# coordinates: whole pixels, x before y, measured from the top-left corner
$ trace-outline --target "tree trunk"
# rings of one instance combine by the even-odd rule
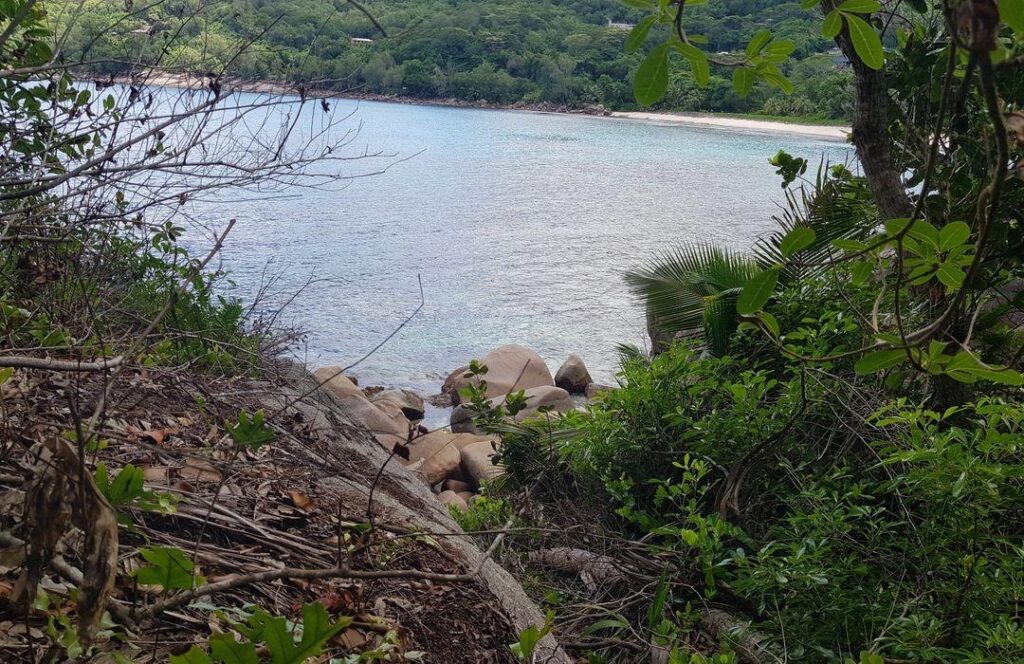
[[[845,24],[835,41],[843,53],[849,60],[855,76],[855,110],[852,125],[852,140],[878,209],[885,218],[908,217],[913,210],[902,179],[901,171],[893,157],[887,130],[889,101],[884,70],[875,70],[865,65],[856,52]],[[829,13],[837,4],[832,0],[825,0],[822,4],[823,13]]]

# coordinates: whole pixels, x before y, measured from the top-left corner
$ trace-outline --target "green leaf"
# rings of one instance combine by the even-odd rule
[[[846,0],[838,6],[837,10],[842,12],[865,13],[872,13],[880,11],[881,7],[880,3],[874,0]]]
[[[792,94],[794,90],[794,87],[792,82],[778,71],[776,70],[765,70],[760,73],[767,83],[781,90],[787,94]]]
[[[180,549],[172,547],[144,547],[139,549],[140,555],[150,564],[137,570],[135,575],[139,583],[147,585],[158,585],[166,590],[177,589],[190,589],[195,585],[200,585],[206,582],[203,577],[193,575],[194,563],[186,557]]]
[[[169,660],[170,664],[212,664],[210,657],[206,652],[193,645],[188,651],[180,655],[171,655]]]
[[[873,271],[874,265],[873,261],[856,261],[851,268],[851,274],[852,282],[856,287],[867,283]]]
[[[335,623],[331,622],[326,610],[322,604],[318,603],[304,605],[302,612],[303,616],[302,635],[296,654],[298,662],[304,662],[309,658],[320,654],[323,644],[351,624],[351,619],[341,619]]]
[[[646,17],[636,24],[627,37],[625,43],[625,51],[628,53],[633,53],[640,47],[647,38],[651,29],[657,20],[657,16],[652,15]]]
[[[936,275],[939,280],[946,288],[947,292],[952,292],[960,288],[966,276],[965,272],[957,266],[947,263],[943,263],[937,268]]]
[[[766,311],[759,311],[757,316],[772,335],[777,338],[781,333],[781,329],[777,320],[773,315]]]
[[[233,635],[226,633],[212,634],[208,639],[213,658],[223,664],[258,664],[258,657],[254,644],[248,641],[242,642],[237,642]]]
[[[857,361],[854,367],[856,373],[860,375],[865,375],[878,372],[883,370],[900,364],[907,359],[907,352],[901,348],[897,350],[881,350],[872,352],[867,354]]]
[[[946,251],[960,245],[964,244],[970,236],[970,228],[964,221],[955,221],[945,225],[940,231],[938,241],[940,250]]]
[[[654,3],[650,0],[619,0],[620,3],[626,6],[634,8],[643,9],[651,9],[654,7]]]
[[[770,298],[774,291],[778,279],[779,271],[775,266],[764,270],[756,275],[745,285],[736,302],[737,312],[742,315],[751,315],[762,308]]]
[[[775,40],[766,46],[760,54],[770,62],[783,62],[796,48],[796,43],[790,40]]]
[[[842,26],[842,16],[837,10],[832,10],[826,15],[821,28],[821,34],[828,39],[833,39],[840,33]]]
[[[814,241],[816,237],[815,231],[809,227],[805,226],[797,226],[788,232],[780,242],[779,249],[783,256],[787,258],[801,251],[811,245]]]
[[[763,29],[755,33],[748,43],[745,51],[748,58],[755,58],[767,44],[771,40],[772,34],[769,30]]]
[[[880,37],[874,28],[864,20],[853,14],[844,14],[853,44],[856,52],[865,65],[872,69],[881,69],[884,64],[884,52]]]
[[[733,70],[733,86],[735,91],[742,97],[746,97],[752,89],[755,78],[755,72],[752,68],[746,67],[739,67]]]
[[[1018,33],[1024,33],[1024,0],[1000,0],[999,7],[1000,17],[1004,23]]]
[[[651,51],[638,68],[634,81],[634,95],[638,103],[643,106],[650,106],[663,98],[667,91],[669,78],[668,73],[668,58],[669,48],[668,44],[662,44]]]

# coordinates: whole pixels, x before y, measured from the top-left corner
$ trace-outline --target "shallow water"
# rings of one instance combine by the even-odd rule
[[[714,242],[742,249],[774,226],[771,218],[783,194],[768,158],[781,148],[812,160],[849,161],[853,152],[845,145],[795,136],[655,125],[609,118],[344,101],[336,101],[338,111],[356,111],[343,127],[362,127],[347,149],[352,154],[382,151],[409,159],[350,163],[346,172],[355,176],[391,163],[385,174],[351,181],[341,190],[293,190],[294,197],[248,195],[227,205],[195,204],[193,214],[213,224],[230,216],[238,220],[223,253],[223,264],[236,284],[229,292],[250,302],[270,275],[278,275],[262,308],[269,310],[313,278],[280,319],[308,330],[307,344],[296,352],[313,365],[352,363],[390,334],[420,303],[418,278],[422,280],[424,307],[396,336],[354,370],[363,385],[388,384],[434,392],[446,373],[495,346],[512,341],[535,348],[554,370],[570,352],[580,352],[598,381],[612,380],[618,342],[645,344],[643,312],[629,296],[621,274],[677,242]]]

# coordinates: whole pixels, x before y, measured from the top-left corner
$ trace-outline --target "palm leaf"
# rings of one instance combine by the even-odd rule
[[[752,251],[758,263],[764,266],[780,263],[785,265],[781,275],[785,281],[794,281],[819,273],[822,268],[817,267],[833,257],[832,241],[842,238],[864,239],[878,223],[877,211],[870,201],[863,178],[836,178],[831,175],[829,164],[823,160],[819,165],[815,184],[786,190],[786,200],[779,215],[773,217],[780,229],[756,242]],[[796,227],[809,227],[815,232],[815,239],[810,245],[787,260],[781,255],[780,244],[785,235]]]
[[[721,352],[736,325],[735,298],[745,284],[759,269],[758,264],[748,256],[725,248],[703,245],[691,245],[682,247],[657,257],[641,268],[627,272],[626,281],[632,293],[644,303],[648,317],[660,329],[672,335],[681,332],[700,332],[705,334],[714,352]]]

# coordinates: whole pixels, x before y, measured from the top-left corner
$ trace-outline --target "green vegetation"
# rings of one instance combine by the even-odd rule
[[[788,194],[777,232],[760,240],[748,254],[685,243],[626,275],[665,351],[652,357],[624,348],[618,389],[599,394],[583,413],[501,429],[509,488],[526,487],[547,504],[536,520],[548,529],[579,529],[578,539],[629,574],[628,591],[643,594],[641,605],[609,602],[591,610],[592,597],[560,601],[566,629],[605,636],[590,652],[597,661],[625,661],[652,642],[666,649],[668,661],[690,661],[695,624],[718,636],[724,657],[750,661],[862,662],[1007,662],[1024,660],[1024,633],[1018,607],[1024,588],[1024,529],[1018,514],[1024,501],[1024,332],[1020,330],[1024,181],[1024,2],[984,3],[916,3],[891,52],[884,53],[878,29],[888,13],[876,2],[824,3],[822,32],[834,36],[853,61],[858,96],[885,89],[881,109],[860,108],[853,119],[863,174],[823,164],[810,179],[806,162],[781,152],[773,160]],[[667,70],[680,63],[698,76],[712,56],[689,43],[684,13],[680,28],[648,54],[634,81],[638,96],[652,102],[669,94]],[[738,93],[756,76],[781,86],[770,50],[779,40],[768,33],[753,39],[744,57],[732,62]],[[919,145],[887,146],[896,136],[919,135]],[[674,17],[679,6],[657,6],[651,15]],[[562,597],[580,592],[563,580]],[[582,515],[563,508],[567,495]]]
[[[575,107],[598,103],[613,109],[631,109],[636,104],[630,80],[644,56],[629,28],[608,26],[609,21],[631,25],[643,20],[642,2],[623,5],[613,0],[496,0],[406,0],[366,3],[366,7],[386,32],[386,37],[364,13],[343,1],[224,2],[194,6],[189,2],[155,3],[144,9],[109,0],[89,0],[73,26],[65,50],[68,58],[90,62],[88,69],[99,74],[122,74],[141,62],[175,70],[226,72],[250,80],[299,81],[329,89],[428,99],[449,98],[505,104],[547,102]],[[730,69],[713,65],[706,80],[696,81],[690,71],[675,71],[660,107],[672,110],[759,113],[775,116],[847,119],[851,110],[851,72],[838,66],[832,42],[818,33],[816,16],[796,2],[766,2],[762,0],[714,0],[688,8],[692,36],[713,53],[742,52],[751,37],[768,24],[780,39],[792,45],[792,59],[781,67],[795,87],[792,96],[759,82],[743,97],[734,91]],[[259,34],[258,43],[241,55],[235,53],[238,43]],[[644,24],[650,35],[670,35],[670,26]]]

